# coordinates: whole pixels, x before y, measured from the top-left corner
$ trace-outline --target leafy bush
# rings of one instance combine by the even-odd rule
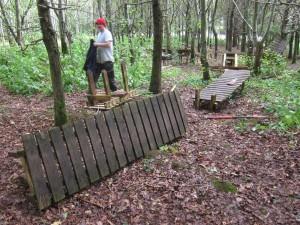
[[[285,131],[291,128],[300,128],[300,73],[289,71],[285,71],[280,75],[273,79],[267,79],[263,80],[259,78],[253,78],[249,83],[249,92],[252,88],[253,93],[259,93],[259,97],[264,103],[267,111],[274,114],[278,119],[276,123],[271,124],[271,128],[275,128],[280,130]]]
[[[0,82],[13,93],[19,94],[30,95],[36,93],[52,94],[51,79],[49,69],[49,65],[47,53],[44,45],[41,43],[39,44],[27,49],[25,52],[21,52],[18,47],[2,47],[0,50]],[[116,79],[121,81],[120,62],[121,59],[127,62],[129,81],[129,86],[136,88],[149,83],[151,72],[151,53],[152,39],[133,38],[131,45],[127,38],[115,45],[115,59],[116,57],[115,69]],[[85,73],[82,68],[84,63],[87,51],[89,47],[89,36],[81,35],[75,39],[69,55],[61,56],[62,71],[62,75],[64,83],[64,88],[66,92],[69,92],[87,89],[87,81]],[[129,63],[131,54],[130,49],[133,51],[136,59],[132,65]]]
[[[264,78],[266,78],[275,77],[281,75],[284,71],[286,67],[286,61],[284,57],[270,50],[265,50],[262,59],[260,76]],[[239,64],[246,65],[250,68],[254,67],[253,66],[253,58],[250,56],[242,56],[241,55],[240,60]]]

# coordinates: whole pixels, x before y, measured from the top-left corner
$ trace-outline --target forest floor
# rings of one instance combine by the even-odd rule
[[[187,116],[189,129],[186,137],[161,151],[157,150],[145,159],[140,160],[110,177],[42,212],[38,211],[23,177],[23,170],[18,160],[8,154],[22,148],[21,135],[28,132],[47,129],[53,125],[52,112],[52,98],[39,95],[28,97],[13,95],[0,86],[0,169],[1,173],[0,184],[0,225],[7,224],[51,224],[56,225],[63,224],[80,225],[97,224],[185,224],[222,225],[226,224],[257,225],[270,224],[295,225],[300,223],[300,133],[282,134],[275,131],[258,132],[245,125],[244,121],[234,120],[205,120],[204,115],[233,114],[264,114],[263,107],[246,93],[230,101],[221,113],[212,113],[205,110],[196,110],[192,107],[194,91],[188,87],[178,86]],[[67,94],[66,101],[72,118],[80,117],[88,113],[83,109],[86,101],[83,93]],[[173,80],[165,82],[165,87],[172,87]],[[187,65],[186,71],[198,69]]]

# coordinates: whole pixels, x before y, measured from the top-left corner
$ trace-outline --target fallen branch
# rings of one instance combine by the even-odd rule
[[[246,116],[242,115],[213,115],[204,117],[204,119],[218,119],[216,120],[221,119],[250,119],[254,118],[255,119],[266,119],[270,118],[267,116],[259,115],[253,114],[255,115],[244,115]]]

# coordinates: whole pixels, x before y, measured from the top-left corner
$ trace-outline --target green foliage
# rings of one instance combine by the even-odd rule
[[[281,75],[285,69],[286,67],[286,62],[285,58],[281,55],[277,54],[274,52],[270,50],[265,50],[262,59],[260,74],[260,77],[265,78],[275,77]],[[239,64],[246,65],[250,68],[254,67],[253,66],[253,61],[252,57],[248,56],[241,56],[239,60]]]
[[[266,110],[274,115],[278,118],[277,122],[270,124],[270,128],[275,128],[282,131],[286,131],[291,128],[300,128],[300,72],[284,71],[281,75],[277,75],[277,77],[272,79],[265,79],[263,80],[259,78],[252,79],[249,83],[250,84],[248,88],[250,93],[256,95],[258,94],[259,99],[264,102]]]
[[[16,47],[5,47],[0,50],[0,73],[1,83],[12,92],[18,94],[23,94],[28,95],[40,92],[47,94],[52,93],[51,79],[49,69],[49,63],[47,53],[43,44],[39,44],[28,49],[24,52],[22,52]],[[65,91],[69,92],[81,89],[86,89],[87,83],[85,75],[82,68],[85,58],[85,53],[86,49],[83,42],[80,40],[76,40],[72,47],[71,54],[61,58],[62,66],[62,74],[65,87]]]
[[[49,69],[49,65],[47,53],[44,45],[41,43],[28,49],[24,52],[21,52],[18,47],[11,47],[7,46],[0,49],[0,82],[13,93],[20,94],[29,95],[37,93],[52,94],[51,79]],[[151,49],[152,43],[152,39],[133,38],[131,46],[127,38],[117,44],[115,48],[115,69],[116,79],[121,82],[120,59],[125,60],[127,63],[129,82],[129,86],[133,88],[144,86],[149,84],[151,73],[151,59],[152,53]],[[85,73],[82,68],[84,64],[86,53],[89,47],[89,36],[82,35],[74,39],[69,56],[61,56],[62,71],[62,75],[64,83],[64,88],[66,92],[71,92],[87,89],[87,81]],[[131,54],[130,50],[131,48],[136,59],[134,64],[130,65],[130,58]]]
[[[129,39],[125,37],[124,40],[120,40],[117,44],[114,50],[114,54],[116,62],[115,64],[116,76],[119,81],[121,76],[119,63],[122,59],[126,62],[127,66],[129,82],[129,87],[135,88],[142,87],[149,84],[150,79],[151,75],[152,61],[152,39],[147,39],[140,37],[133,37],[130,44]],[[132,57],[135,59],[133,64],[131,64]]]
[[[218,180],[219,179],[214,179],[212,182],[213,186],[219,191],[227,193],[236,193],[237,191],[237,187],[232,183],[228,181]]]

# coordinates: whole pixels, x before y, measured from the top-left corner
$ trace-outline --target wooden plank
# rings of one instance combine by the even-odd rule
[[[171,92],[169,93],[168,93],[170,97],[171,102],[174,112],[175,116],[179,129],[181,136],[185,135],[185,129],[183,121],[181,117],[179,108],[177,104],[176,97],[174,93],[175,92]]]
[[[166,144],[170,142],[170,140],[167,133],[164,121],[162,117],[162,114],[158,103],[157,96],[155,96],[151,98],[151,101],[152,105],[155,115],[158,125],[158,127],[160,131],[163,143],[164,144]]]
[[[116,155],[114,149],[111,139],[109,131],[103,113],[100,113],[95,116],[95,117],[99,133],[100,134],[103,146],[103,148],[105,152],[110,171],[112,173],[116,172],[119,168],[119,166]]]
[[[123,84],[125,92],[129,92],[128,80],[127,71],[126,64],[123,60],[121,63],[121,69],[123,81]]]
[[[141,145],[144,155],[150,150],[150,146],[148,142],[146,132],[144,128],[142,120],[140,114],[138,110],[137,103],[135,102],[131,102],[128,104],[129,106],[132,117],[134,121],[135,126],[137,130],[137,133],[139,137],[139,142],[140,140]]]
[[[136,127],[130,110],[129,105],[130,104],[124,104],[122,108],[124,117],[128,128],[128,133],[130,137],[133,147],[135,154],[137,158],[141,158],[143,155],[142,147],[140,143]],[[146,141],[147,143],[147,140]],[[147,144],[148,146],[148,143]]]
[[[150,150],[154,150],[158,148],[157,147],[154,136],[149,119],[147,113],[144,102],[142,100],[137,102],[138,109],[142,120],[147,138],[150,148]]]
[[[91,143],[94,153],[98,168],[102,177],[108,176],[110,173],[108,165],[106,159],[105,153],[103,149],[101,138],[98,132],[96,125],[95,117],[89,117],[85,119],[85,122],[87,129],[91,142]]]
[[[115,122],[114,116],[112,112],[113,111],[106,111],[104,113],[107,125],[109,129],[111,138],[112,138],[112,142],[118,159],[119,164],[121,168],[127,165],[127,161],[122,143],[120,139],[120,135]]]
[[[171,122],[171,126],[172,126],[174,132],[175,138],[181,137],[181,135],[177,124],[175,115],[172,107],[168,93],[163,93],[163,96],[164,100],[167,110],[169,118]]]
[[[51,205],[51,195],[50,191],[47,186],[47,181],[46,177],[43,172],[42,161],[40,157],[35,139],[33,135],[31,134],[26,134],[22,136],[22,137],[26,158],[32,180],[36,198],[37,198],[38,208],[42,209],[46,208]]]
[[[163,95],[158,95],[157,98],[158,103],[161,111],[163,120],[166,127],[166,130],[170,141],[173,141],[175,139],[174,132],[172,128],[171,121],[170,121],[168,113],[166,107],[163,97]]]
[[[147,113],[154,136],[156,144],[157,149],[158,148],[163,145],[163,141],[161,135],[158,125],[158,123],[155,117],[154,111],[151,102],[151,98],[148,98],[144,100],[144,102]]]
[[[89,182],[87,173],[86,172],[84,163],[82,159],[81,153],[79,148],[79,144],[77,139],[74,133],[73,127],[71,124],[67,124],[63,126],[63,131],[68,149],[69,151],[70,157],[72,161],[74,170],[77,178],[78,184],[80,189],[83,189],[89,186]]]
[[[79,191],[79,188],[76,179],[75,173],[74,173],[72,164],[71,160],[68,155],[68,151],[63,139],[63,137],[61,131],[58,127],[55,127],[49,130],[49,131],[56,154],[56,155],[58,159],[64,180],[64,182],[67,188],[68,194],[71,195]]]
[[[55,157],[54,150],[53,152],[52,148],[48,134],[49,133],[42,132],[35,134],[39,148],[47,177],[49,182],[50,189],[51,189],[54,201],[57,202],[65,198],[65,194],[62,176],[61,175],[58,170],[59,168],[58,162]]]
[[[129,162],[133,162],[136,158],[134,153],[133,146],[130,139],[129,134],[125,120],[123,116],[122,109],[119,107],[113,110],[116,120],[117,125],[121,138],[122,143],[125,150],[126,155]]]
[[[188,128],[188,126],[187,117],[184,111],[184,108],[180,97],[179,92],[175,90],[174,92],[176,99],[179,109],[180,113],[185,129],[186,132]]]
[[[85,125],[83,120],[79,120],[74,122],[74,125],[79,142],[81,151],[85,162],[86,167],[90,180],[91,183],[93,183],[100,179],[100,177],[99,173],[97,169],[96,162],[91,145],[89,141],[89,137],[86,130]]]

